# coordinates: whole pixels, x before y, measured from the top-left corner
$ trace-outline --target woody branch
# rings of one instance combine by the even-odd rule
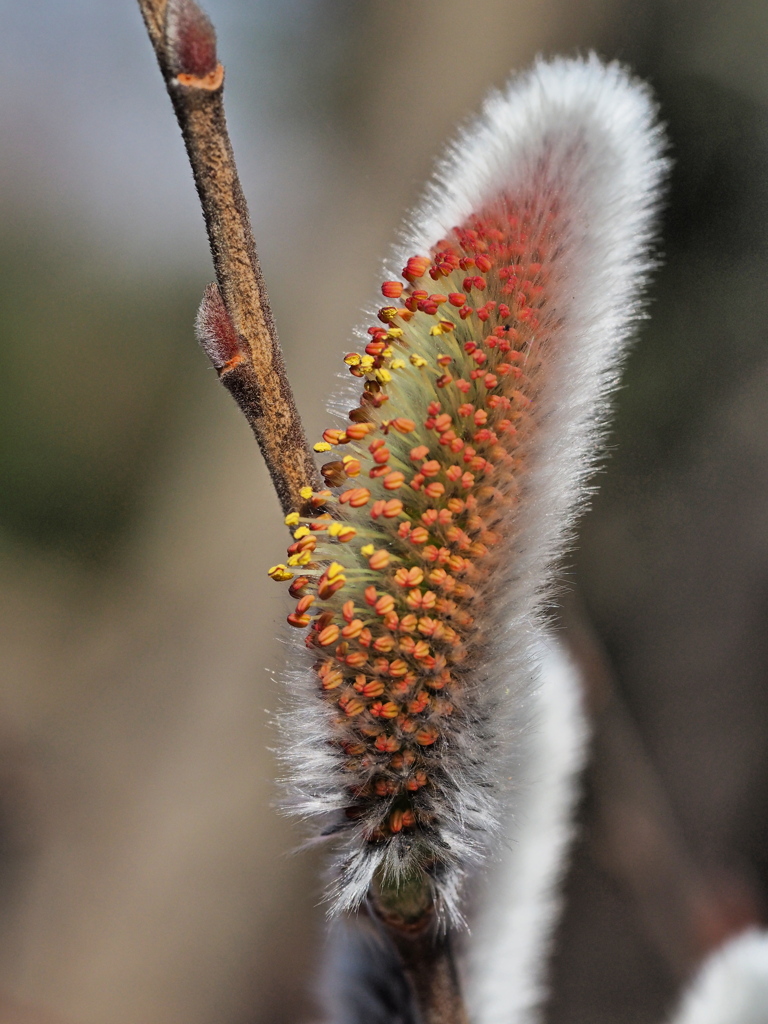
[[[201,314],[204,327],[212,328],[201,339],[222,380],[244,413],[258,441],[282,507],[286,513],[304,508],[303,488],[319,488],[317,472],[293,398],[251,228],[246,201],[243,194],[226,125],[223,102],[224,69],[217,59],[214,26],[192,0],[138,0],[185,143],[205,219],[218,284],[207,291]]]

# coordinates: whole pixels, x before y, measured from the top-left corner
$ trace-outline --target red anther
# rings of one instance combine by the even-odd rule
[[[423,463],[420,472],[426,477],[432,477],[439,473],[441,467],[439,462],[435,460],[431,460]]]
[[[384,510],[386,504],[384,500],[376,500],[372,506],[370,513],[371,519],[375,520],[381,515],[383,514]]]
[[[466,297],[461,293],[453,292],[448,294],[448,300],[452,306],[459,307],[459,308],[465,305],[466,301]]]
[[[395,281],[387,281],[382,284],[381,291],[385,298],[396,299],[400,297],[403,291],[403,287],[402,283]]]
[[[387,332],[383,328],[376,326],[372,326],[367,329],[367,333],[372,336],[373,340],[382,340],[387,337]]]
[[[355,690],[365,697],[373,698],[381,695],[385,691],[384,683],[380,680],[367,680],[364,675],[359,675],[353,685]]]
[[[438,306],[434,301],[427,299],[420,302],[418,308],[421,311],[428,315],[433,315],[437,312]]]
[[[438,511],[433,508],[429,508],[421,515],[421,519],[424,524],[429,527],[438,521]]]
[[[413,432],[417,426],[414,421],[405,417],[397,417],[391,421],[390,426],[399,433],[406,434]]]
[[[387,343],[385,341],[377,339],[370,342],[365,346],[365,350],[366,354],[376,357],[381,356],[387,347]]]
[[[310,615],[293,612],[286,617],[289,624],[297,628],[302,628],[310,624],[311,619]]]
[[[463,403],[457,410],[460,416],[464,417],[468,417],[472,415],[474,411],[474,406],[470,403]]]
[[[429,532],[423,527],[415,527],[412,531],[410,538],[413,543],[419,545],[425,543],[429,538]]]
[[[411,488],[416,491],[420,490],[426,478],[421,473],[417,473],[409,482]]]
[[[401,659],[396,659],[389,664],[389,675],[394,678],[399,678],[405,676],[408,672],[408,665]]]
[[[373,649],[379,653],[390,653],[394,649],[395,643],[394,638],[388,635],[382,636],[375,639],[373,643]]]
[[[303,615],[311,606],[314,603],[315,599],[314,595],[306,595],[298,601],[296,608],[296,613]]]
[[[391,454],[389,450],[386,446],[382,445],[373,452],[373,461],[378,464],[385,464],[389,459]]]
[[[443,388],[447,386],[451,383],[453,379],[450,374],[443,374],[435,383],[438,388]]]
[[[427,411],[430,416],[437,416],[441,411],[442,407],[440,403],[436,401],[431,401],[427,407]]]
[[[429,453],[429,448],[424,445],[420,445],[411,449],[409,456],[413,462],[420,461],[426,457]]]
[[[474,258],[470,257],[465,257],[459,260],[459,267],[465,271],[470,268],[475,266],[475,262]]]
[[[353,668],[360,668],[364,666],[368,659],[364,651],[354,651],[346,656],[345,661],[347,665]],[[370,645],[370,631],[365,629],[361,633],[358,642],[366,647]],[[367,639],[364,639],[367,633]]]
[[[378,597],[374,605],[375,612],[380,615],[384,615],[392,611],[395,606],[394,598],[389,594],[385,594]]]
[[[477,409],[474,414],[474,421],[477,426],[483,426],[487,422],[488,416],[487,412],[483,409]]]
[[[449,355],[445,354],[437,357],[437,364],[443,367],[449,365],[453,362],[453,358]]]
[[[368,560],[368,564],[371,569],[377,571],[381,570],[387,567],[390,560],[390,553],[384,549],[378,549],[372,554]]]
[[[298,577],[292,581],[289,587],[289,593],[291,597],[295,599],[301,596],[301,593],[310,581],[308,577]]]
[[[323,433],[323,439],[328,443],[334,446],[345,443],[347,436],[344,431],[337,429],[326,429]]]
[[[375,429],[373,423],[351,423],[346,430],[347,437],[353,440],[362,440],[370,430]]]
[[[351,717],[355,716],[361,713],[365,710],[365,705],[357,698],[350,696],[344,696],[337,701],[339,706],[344,712],[344,713]]]
[[[374,466],[369,472],[369,477],[373,479],[379,478],[385,475],[390,472],[389,466],[386,464]]]
[[[384,438],[375,438],[369,446],[369,450],[371,453],[375,452],[387,443]]]
[[[439,737],[439,734],[436,728],[432,726],[427,726],[417,731],[415,735],[416,742],[423,746],[428,746],[435,743]]]
[[[486,284],[485,279],[479,276],[475,276],[471,279],[472,281],[472,286],[476,289],[481,291],[485,290]]]
[[[354,617],[354,602],[350,600],[343,604],[342,609],[342,613],[345,620],[348,623],[352,621]]]
[[[492,265],[491,259],[486,255],[480,255],[476,257],[475,263],[478,269],[484,273],[490,270]]]
[[[461,480],[461,484],[464,489],[468,490],[473,486],[475,482],[475,478],[473,474],[466,471],[462,476]]]
[[[498,312],[499,316],[503,318],[507,318],[510,314],[510,307],[504,303],[500,303],[498,307]]]
[[[353,639],[358,637],[362,631],[364,627],[363,621],[359,619],[354,619],[341,629],[341,635],[346,639]]]
[[[456,387],[466,395],[471,389],[471,383],[461,378],[455,381]]]
[[[403,271],[403,275],[407,280],[412,281],[423,277],[430,265],[430,258],[415,256],[409,258]]]
[[[394,471],[387,474],[387,475],[383,480],[383,487],[388,490],[395,490],[400,488],[405,482],[405,477],[403,473],[399,471]]]
[[[451,465],[446,471],[446,476],[449,481],[455,482],[461,477],[462,471],[460,467],[456,465]]]
[[[398,751],[402,745],[396,737],[382,734],[376,738],[374,745],[378,751],[386,753],[392,753]]]
[[[493,374],[489,374],[491,373],[485,375],[483,382],[486,388],[490,390],[496,387],[498,383],[497,377]]]
[[[409,522],[405,521],[400,524],[398,531],[398,536],[402,539],[408,539],[412,528]]]
[[[386,502],[383,513],[384,518],[394,518],[403,512],[403,502],[399,499],[391,499]]]
[[[471,291],[474,283],[474,278],[470,276],[464,278],[462,285],[463,289],[467,293]]]
[[[460,318],[465,321],[474,311],[473,307],[467,306],[463,306],[459,311]]]
[[[426,495],[431,499],[435,499],[443,495],[445,491],[444,485],[438,481],[434,481],[426,486],[424,489]]]
[[[369,490],[365,488],[353,488],[342,492],[339,496],[339,502],[342,504],[349,503],[351,507],[356,508],[365,506],[369,500],[371,495]]]
[[[442,433],[450,427],[452,423],[452,419],[449,413],[443,413],[435,418],[434,428],[438,433]]]
[[[375,586],[369,585],[364,592],[364,597],[366,602],[369,606],[374,607],[378,598],[377,592]]]
[[[430,301],[438,305],[442,304],[448,301],[448,298],[445,294],[436,293],[429,296]]]
[[[478,350],[472,354],[473,361],[479,365],[484,364],[487,360],[487,355],[485,352]]]
[[[412,295],[407,297],[404,301],[405,306],[411,313],[415,313],[418,309],[418,304],[419,300],[414,296]]]
[[[316,639],[321,646],[328,646],[334,643],[338,640],[340,633],[339,627],[334,622],[321,630]]]
[[[474,341],[469,341],[464,343],[463,347],[465,352],[471,355],[477,350],[478,346]]]

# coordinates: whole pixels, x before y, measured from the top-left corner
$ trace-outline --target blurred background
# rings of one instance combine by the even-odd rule
[[[1,1],[3,90],[0,102],[0,799],[0,1023],[11,1024],[293,1024],[317,1015],[312,991],[321,948],[320,863],[314,855],[289,856],[301,834],[275,812],[272,714],[280,703],[282,598],[264,577],[286,544],[278,507],[248,428],[194,343],[191,322],[211,271],[201,217],[175,122],[137,9],[131,0]],[[486,89],[543,54],[596,51],[629,63],[657,92],[675,161],[650,312],[629,362],[598,495],[563,575],[568,634],[587,668],[596,739],[584,791],[566,915],[557,937],[548,1024],[660,1023],[699,956],[741,923],[763,917],[768,868],[768,161],[768,7],[759,0],[398,0],[362,4],[349,0],[208,0],[227,70],[228,117],[287,363],[310,436],[318,434],[350,332],[376,288],[380,261],[455,123],[476,110]]]

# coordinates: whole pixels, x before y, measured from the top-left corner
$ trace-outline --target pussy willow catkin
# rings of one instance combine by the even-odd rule
[[[287,620],[303,634],[312,670],[300,669],[292,682],[295,704],[282,720],[296,811],[319,816],[341,845],[331,890],[337,908],[352,908],[363,898],[377,869],[395,883],[416,874],[428,879],[442,913],[457,919],[459,885],[470,864],[483,856],[499,824],[499,798],[515,774],[515,711],[536,679],[535,647],[552,573],[581,504],[601,434],[607,395],[614,384],[645,273],[663,162],[653,106],[645,89],[618,67],[591,60],[540,63],[487,101],[480,119],[460,136],[441,165],[380,288],[384,299],[344,360],[358,389],[346,423],[326,430],[314,450],[325,454],[325,490],[305,492],[306,507],[286,518],[294,533],[286,561],[269,569],[273,580],[286,581],[295,604]]]

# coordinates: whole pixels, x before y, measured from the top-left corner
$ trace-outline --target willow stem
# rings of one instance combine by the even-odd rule
[[[215,34],[207,18],[192,0],[138,0],[139,4],[183,136],[205,220],[219,289],[233,326],[249,357],[253,387],[231,391],[252,426],[284,512],[299,510],[306,506],[300,492],[306,487],[317,490],[321,483],[295,404],[255,246],[246,202],[243,194],[226,125],[223,102],[224,70],[216,59]]]

